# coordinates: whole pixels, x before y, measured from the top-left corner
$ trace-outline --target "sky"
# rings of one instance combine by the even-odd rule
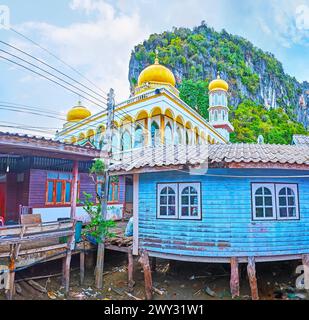
[[[10,30],[0,28],[0,40],[7,42],[33,55],[105,96],[111,87],[115,89],[116,101],[123,101],[129,97],[128,67],[131,52],[135,46],[148,38],[150,34],[170,30],[174,27],[187,27],[192,28],[203,22],[218,31],[224,29],[230,33],[239,35],[244,37],[263,50],[271,52],[282,62],[285,71],[300,81],[309,81],[309,0],[168,0],[44,0],[0,0],[0,19],[1,17],[1,5],[8,7],[10,26],[38,43],[82,74],[84,78],[40,48]],[[36,135],[50,135],[54,131],[62,127],[66,112],[78,102],[79,96],[0,58],[0,131],[25,131],[19,127],[29,126]],[[22,112],[15,105],[14,112],[2,109],[8,102],[30,106],[48,111],[49,118]],[[102,109],[81,97],[81,101],[94,112]],[[4,45],[0,43],[0,49],[11,51]],[[0,50],[0,56],[8,57]]]

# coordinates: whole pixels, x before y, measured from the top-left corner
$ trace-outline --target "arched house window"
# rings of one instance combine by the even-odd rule
[[[158,185],[158,205],[157,212],[158,218],[169,219],[176,219],[178,215],[177,208],[178,199],[177,198],[177,184],[165,184],[161,185]]]
[[[297,185],[287,185],[279,184],[277,185],[276,186],[277,200],[278,212],[278,219],[280,220],[297,219],[299,218],[298,197]]]
[[[265,220],[269,219],[270,220],[275,218],[274,197],[275,192],[273,184],[264,184],[260,185],[256,184],[258,185],[253,185],[253,214],[255,219],[261,219]]]
[[[180,196],[179,200],[180,216],[181,219],[200,219],[201,217],[201,213],[200,190],[200,184],[198,183],[191,183],[187,185],[182,183],[179,187],[179,192]]]

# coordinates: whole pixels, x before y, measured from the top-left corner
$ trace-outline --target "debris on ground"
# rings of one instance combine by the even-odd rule
[[[47,292],[46,288],[45,288],[35,281],[34,280],[30,280],[26,282],[35,289],[42,293],[47,293]]]
[[[50,291],[48,292],[47,293],[47,294],[49,298],[50,299],[54,300],[58,298],[57,294],[54,292]]]
[[[216,293],[207,286],[203,289],[204,292],[211,297],[216,297]]]
[[[161,289],[161,290],[155,287],[153,287],[153,291],[158,294],[162,296],[163,295],[165,294],[165,290]]]

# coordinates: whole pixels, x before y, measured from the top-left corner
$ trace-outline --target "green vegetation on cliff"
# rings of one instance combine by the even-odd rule
[[[259,134],[263,135],[266,143],[291,143],[293,133],[306,134],[305,128],[300,124],[296,122],[296,118],[305,113],[304,109],[299,106],[299,98],[304,90],[303,85],[297,82],[295,78],[285,74],[281,63],[270,53],[263,51],[244,38],[230,34],[225,31],[217,32],[203,23],[202,25],[193,29],[183,28],[175,28],[171,31],[152,35],[142,44],[137,45],[132,53],[130,64],[129,77],[132,87],[136,84],[140,72],[148,65],[153,63],[155,58],[155,50],[158,49],[160,62],[170,68],[175,74],[181,98],[189,105],[197,110],[203,117],[208,118],[208,84],[216,75],[219,70],[222,77],[227,80],[230,86],[229,99],[231,111],[231,119],[236,131],[232,136],[232,142],[256,142]]]
[[[265,143],[278,144],[290,144],[292,141],[293,134],[307,134],[307,132],[303,125],[291,119],[292,115],[289,117],[285,111],[281,108],[267,110],[262,106],[250,100],[246,99],[241,103],[239,104],[237,109],[230,112],[230,120],[235,129],[235,132],[231,134],[231,142],[235,142],[256,143],[259,135],[263,135]],[[209,103],[208,88],[208,81],[200,81],[184,80],[180,86],[180,96],[182,100],[195,109],[205,118],[208,119],[208,107]]]
[[[244,100],[231,115],[231,121],[235,129],[235,132],[231,134],[231,142],[237,142],[256,143],[259,135],[264,136],[265,143],[276,144],[291,144],[292,140],[293,134],[306,134],[307,132],[303,125],[297,122],[291,120],[282,108],[266,110],[263,106],[257,104],[249,100]]]

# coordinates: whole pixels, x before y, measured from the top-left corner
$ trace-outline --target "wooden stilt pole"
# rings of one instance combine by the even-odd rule
[[[152,257],[151,262],[151,269],[153,273],[154,271],[154,274],[157,270],[157,258],[156,257]]]
[[[85,272],[85,253],[86,252],[82,251],[80,253],[80,284],[82,285],[84,284]]]
[[[258,290],[256,274],[255,262],[255,258],[253,257],[248,257],[248,264],[247,269],[248,275],[251,291],[252,300],[259,300]]]
[[[65,292],[66,296],[68,296],[70,287],[70,271],[71,259],[72,253],[70,249],[69,249],[66,256],[65,263]]]
[[[103,280],[104,264],[105,246],[105,239],[103,239],[103,242],[98,245],[97,258],[97,262],[95,272],[95,285],[97,289],[102,289],[103,285]]]
[[[62,278],[61,283],[64,288],[65,287],[66,277],[66,257],[62,258],[62,276],[61,280]]]
[[[128,288],[129,292],[132,292],[134,287],[135,283],[133,276],[134,270],[134,260],[132,250],[131,248],[128,253]]]
[[[233,299],[240,296],[239,274],[239,268],[238,261],[237,257],[232,257],[231,260],[231,273],[230,284],[231,294]]]
[[[146,299],[148,300],[152,300],[153,296],[153,290],[152,277],[150,264],[149,260],[149,256],[146,250],[142,250],[141,253],[140,257],[139,262],[143,268],[144,274],[145,283],[145,287]]]
[[[86,252],[85,255],[85,269],[90,269],[94,267],[95,265],[95,253],[93,252]]]
[[[304,281],[305,289],[308,290],[309,290],[309,255],[307,254],[308,255],[303,255],[303,257],[302,261],[303,259],[304,275]]]
[[[7,296],[9,300],[12,300],[15,293],[15,263],[14,259],[11,259],[9,267],[10,272],[9,273],[9,285],[8,296]]]

